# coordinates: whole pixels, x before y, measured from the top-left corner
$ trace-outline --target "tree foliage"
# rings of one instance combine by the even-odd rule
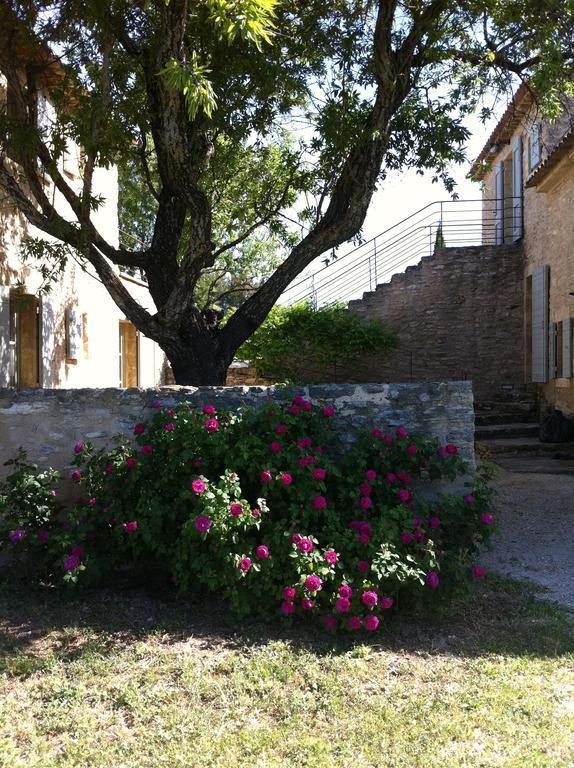
[[[0,66],[12,95],[9,109],[0,120],[0,187],[32,224],[74,249],[97,273],[121,311],[166,351],[178,381],[185,383],[221,383],[236,350],[262,322],[288,284],[316,258],[359,234],[373,193],[390,168],[430,169],[452,189],[449,164],[463,160],[466,140],[465,116],[477,110],[486,118],[491,107],[484,97],[509,91],[517,81],[527,79],[550,115],[558,112],[563,93],[572,93],[574,2],[570,0],[319,0],[307,4],[297,0],[146,0],[142,2],[83,0],[8,0],[0,10],[1,47]],[[89,214],[100,203],[93,191],[94,167],[113,163],[134,168],[150,190],[145,239],[116,248],[95,227]],[[205,314],[206,285],[227,258],[239,258],[259,232],[268,237],[278,262],[269,274],[262,274],[226,325],[213,324]],[[117,266],[140,269],[145,275],[157,311],[148,311],[134,300],[118,275]],[[86,149],[80,190],[72,187],[60,168],[69,135]],[[57,113],[52,125],[38,127],[34,92],[49,89]],[[55,189],[73,213],[70,222],[53,203]],[[231,290],[223,277],[214,291]],[[20,161],[17,168],[6,159],[9,153]]]

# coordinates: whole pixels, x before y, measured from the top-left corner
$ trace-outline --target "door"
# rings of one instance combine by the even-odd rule
[[[137,387],[139,384],[139,333],[133,324],[128,321],[120,321],[119,326],[119,386],[123,388],[128,387]]]
[[[36,296],[13,291],[10,294],[10,360],[9,364],[10,372],[10,386],[25,388],[33,388],[41,386],[40,379],[40,302]]]
[[[496,167],[494,176],[495,198],[495,245],[502,245],[504,241],[504,163],[502,160]]]

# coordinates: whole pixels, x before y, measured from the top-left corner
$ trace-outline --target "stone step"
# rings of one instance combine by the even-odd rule
[[[537,437],[516,437],[514,438],[483,439],[476,442],[477,449],[486,451],[493,455],[505,454],[541,456],[554,455],[559,456],[565,459],[570,456],[574,456],[574,443],[541,443]]]
[[[477,425],[475,431],[475,440],[479,441],[506,438],[539,437],[539,423],[528,423],[520,422],[518,423],[497,424],[483,425]]]

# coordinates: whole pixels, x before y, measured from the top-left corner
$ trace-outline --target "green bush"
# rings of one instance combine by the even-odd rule
[[[172,409],[160,406],[150,421],[135,424],[133,441],[121,436],[113,449],[96,453],[89,443],[76,444],[73,477],[83,495],[72,509],[56,511],[47,492],[54,475],[18,471],[4,484],[0,505],[0,540],[12,550],[31,556],[46,578],[94,584],[127,572],[144,581],[154,572],[185,594],[207,590],[231,603],[238,614],[304,614],[321,619],[329,628],[374,629],[393,606],[432,599],[464,586],[483,572],[473,568],[473,557],[492,529],[491,495],[484,475],[475,475],[472,493],[446,494],[429,501],[420,491],[432,480],[453,480],[467,470],[454,445],[439,446],[435,439],[409,434],[402,427],[387,435],[377,428],[362,435],[352,448],[341,456],[332,407],[317,408],[301,397],[284,406],[270,402],[261,409],[218,413],[209,405],[198,411],[185,404]],[[35,482],[35,495],[26,506],[18,505],[24,487]],[[37,540],[40,529],[48,533],[44,542]]]
[[[256,368],[259,375],[285,382],[302,383],[337,381],[341,372],[347,372],[368,356],[393,350],[397,345],[396,336],[387,330],[381,322],[374,320],[368,321],[347,310],[344,305],[334,305],[314,310],[306,301],[288,307],[276,305],[264,322],[242,346],[237,354],[238,358],[248,360]]]

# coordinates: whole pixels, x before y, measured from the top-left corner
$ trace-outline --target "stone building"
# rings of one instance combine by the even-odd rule
[[[23,263],[22,246],[25,238],[50,238],[29,224],[7,198],[0,197],[0,387],[40,387],[51,388],[157,386],[165,356],[155,343],[141,334],[121,313],[103,286],[71,252],[65,269],[47,294],[40,290],[43,278],[36,263]],[[10,17],[2,14],[0,44],[6,46],[7,36],[11,35],[11,51],[17,50],[19,57],[15,63],[28,78],[34,73],[33,91],[40,125],[49,133],[55,115],[50,94],[61,80],[61,68],[50,52],[27,44],[16,26],[10,27]],[[110,243],[117,246],[119,236],[117,207],[118,189],[117,168],[95,168],[93,194],[103,198],[103,203],[91,216],[102,236]],[[68,137],[60,168],[72,188],[81,189],[83,166],[83,149]],[[145,307],[152,309],[153,305],[145,284],[138,279],[119,273],[127,288]],[[39,168],[44,190],[54,200],[58,211],[66,215],[67,205]],[[0,67],[0,109],[10,115],[11,94]],[[3,162],[17,169],[18,152],[4,147]]]
[[[496,243],[500,246],[510,243],[521,243],[523,254],[523,317],[524,381],[538,385],[543,407],[555,407],[574,415],[574,392],[572,330],[574,314],[574,219],[572,214],[574,197],[574,103],[566,100],[559,119],[551,122],[542,116],[531,91],[523,84],[489,138],[472,169],[473,176],[483,183],[484,219],[494,217],[496,224]]]

